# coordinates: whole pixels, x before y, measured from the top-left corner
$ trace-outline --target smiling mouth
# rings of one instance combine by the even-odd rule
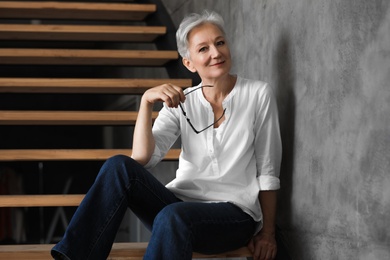
[[[210,65],[213,66],[217,66],[222,64],[226,62],[224,61],[223,61]]]

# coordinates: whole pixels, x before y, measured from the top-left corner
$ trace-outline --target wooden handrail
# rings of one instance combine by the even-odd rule
[[[122,78],[118,79],[110,78],[111,79],[101,78],[92,79],[94,78],[85,79],[79,78],[0,78],[0,93],[100,93],[123,94],[140,94],[148,89],[165,83],[169,83],[184,88],[192,85],[192,81],[189,79],[127,79]]]
[[[61,25],[11,24],[0,24],[0,40],[40,40],[63,41],[110,41],[143,42],[151,42],[159,36],[166,34],[166,28],[162,26],[118,26],[96,25]]]
[[[140,50],[98,50],[64,49],[25,49],[3,48],[0,51],[0,64],[25,64],[48,65],[92,65],[99,66],[110,65],[133,66],[161,66],[165,64],[169,61],[178,59],[178,55],[177,51]]]

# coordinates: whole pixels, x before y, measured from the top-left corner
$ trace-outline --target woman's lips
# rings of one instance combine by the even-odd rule
[[[216,66],[221,65],[226,61],[222,61],[217,63],[210,65],[212,66]]]

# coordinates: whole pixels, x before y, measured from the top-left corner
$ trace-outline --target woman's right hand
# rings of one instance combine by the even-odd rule
[[[167,106],[172,108],[173,107],[177,108],[178,107],[180,102],[184,102],[185,100],[185,96],[183,90],[179,87],[168,83],[158,86],[154,87],[145,91],[144,96],[143,94],[143,99],[150,104],[154,104],[154,103],[159,101],[164,102]]]

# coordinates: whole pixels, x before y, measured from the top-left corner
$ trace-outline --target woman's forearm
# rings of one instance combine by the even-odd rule
[[[132,158],[138,162],[143,165],[147,164],[151,157],[153,153],[155,145],[155,141],[152,132],[152,120],[153,104],[148,102],[143,98],[142,98],[135,126],[133,138]]]
[[[169,107],[178,107],[180,103],[185,101],[185,97],[182,88],[171,84],[164,84],[147,90],[142,97],[139,111],[134,131],[133,142],[133,151],[132,158],[139,162],[140,164],[144,165],[148,163],[155,149],[155,140],[152,133],[152,123],[153,125],[152,117],[153,107],[156,102],[164,102]]]
[[[263,233],[274,235],[275,233],[276,218],[277,196],[277,191],[271,190],[269,191],[260,191],[259,194],[259,198],[262,210],[263,216],[263,227],[261,231]]]

